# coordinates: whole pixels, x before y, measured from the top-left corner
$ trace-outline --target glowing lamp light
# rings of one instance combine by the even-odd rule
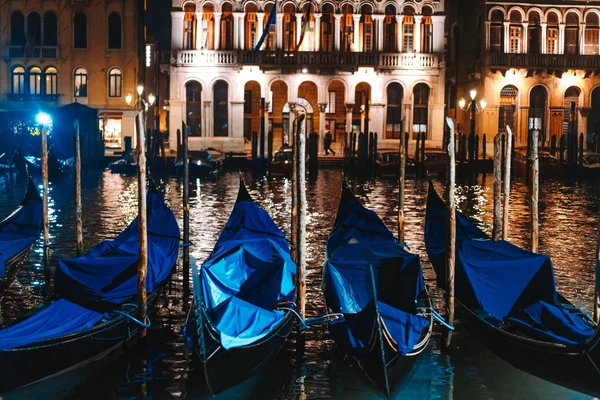
[[[483,111],[486,108],[487,104],[487,102],[483,99],[481,99],[480,102],[480,106]]]
[[[137,92],[139,96],[141,96],[144,90],[144,89],[143,85],[139,85],[137,88]]]
[[[470,96],[472,100],[475,100],[477,93],[477,91],[475,90],[471,90],[470,92]]]
[[[303,68],[302,71],[302,73],[307,74],[305,73],[309,73],[308,72],[307,68]]]
[[[131,94],[127,94],[125,98],[125,100],[128,106],[129,105],[130,105],[132,101],[132,96]]]
[[[466,104],[466,102],[464,98],[461,98],[459,101],[459,106],[461,109],[465,109],[464,108]]]
[[[44,125],[50,125],[51,121],[51,118],[49,114],[43,112],[39,112],[36,117],[36,120],[39,124]]]
[[[156,100],[156,98],[151,92],[148,96],[148,101],[151,107],[152,106],[153,106]]]

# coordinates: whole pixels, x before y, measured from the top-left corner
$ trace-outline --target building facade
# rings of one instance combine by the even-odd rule
[[[3,3],[0,19],[0,57],[3,61],[0,65],[0,110],[5,116],[18,111],[44,111],[52,114],[52,110],[66,104],[77,102],[99,110],[100,127],[103,132],[107,154],[122,151],[129,140],[135,148],[134,122],[135,110],[126,103],[126,96],[130,93],[135,99],[139,68],[136,0],[100,1],[70,0],[8,0]]]
[[[259,132],[260,120],[264,117],[266,129],[272,132],[275,148],[290,141],[292,121],[299,111],[307,114],[307,130],[321,135],[330,130],[334,139],[334,148],[342,146],[345,131],[362,132],[367,118],[369,130],[378,133],[379,147],[396,146],[401,131],[426,133],[429,144],[440,145],[443,137],[445,66],[443,58],[445,23],[444,0],[405,1],[401,0],[348,2],[344,1],[265,1],[173,0],[171,46],[169,129],[174,134],[184,121],[190,129],[190,148],[195,149],[213,147],[226,151],[242,152],[247,149],[252,132]],[[170,148],[175,149],[177,137],[170,134]],[[260,48],[256,48],[265,28],[266,36]],[[261,111],[261,98],[265,105]]]
[[[525,145],[529,130],[538,130],[543,146],[549,146],[554,135],[556,141],[569,132],[569,121],[576,120],[577,134],[584,133],[586,147],[595,146],[600,128],[600,2],[581,0],[554,1],[543,3],[531,1],[482,1],[450,0],[456,3],[450,18],[448,64],[449,112],[465,125],[468,121],[468,115],[460,110],[457,99],[467,97],[470,90],[475,89],[485,97],[488,106],[477,118],[477,133],[487,133],[489,139],[508,125],[515,132],[517,145]],[[469,41],[469,36],[479,39]]]

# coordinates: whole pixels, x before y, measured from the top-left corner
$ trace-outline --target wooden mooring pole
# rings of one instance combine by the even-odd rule
[[[506,155],[505,159],[504,166],[503,205],[502,228],[502,240],[508,240],[509,215],[510,195],[511,174],[512,140],[513,133],[511,129],[507,124],[506,129],[507,144],[506,147]]]
[[[531,131],[531,145],[530,158],[531,170],[530,174],[531,180],[531,202],[530,206],[531,218],[531,252],[538,252],[539,230],[539,224],[538,220],[539,216],[538,211],[539,181],[539,170],[538,147],[538,131]]]
[[[41,155],[42,171],[43,193],[43,230],[44,252],[44,264],[45,272],[49,273],[49,219],[49,182],[48,159],[47,132],[47,126],[44,124],[41,131],[41,144],[42,148]],[[48,280],[45,284],[49,284]]]
[[[598,235],[596,253],[596,266],[595,273],[594,308],[593,313],[594,311],[593,317],[596,324],[600,323],[600,292],[599,294],[600,286],[600,270],[599,272],[600,266],[600,225],[599,223],[598,231]]]
[[[297,119],[296,138],[296,147],[297,151],[296,162],[297,181],[296,190],[297,208],[296,251],[296,256],[295,260],[297,268],[296,279],[297,304],[298,312],[303,319],[306,315],[306,215],[307,209],[306,204],[305,165],[306,133],[306,127],[305,114],[301,114]],[[304,333],[298,337],[297,344],[297,348],[303,352],[305,343]]]
[[[455,182],[456,168],[455,163],[454,134],[455,136],[453,120],[447,116],[446,121],[449,128],[449,140],[447,149],[449,166],[449,170],[447,196],[447,220],[448,224],[447,235],[446,262],[446,301],[447,321],[449,325],[454,325],[455,299],[454,300],[455,290],[454,282],[455,274],[456,213],[455,196]],[[443,348],[447,349],[450,345],[452,337],[452,331],[448,329],[444,338]]]
[[[75,152],[74,150],[75,160],[75,203],[76,225],[76,240],[77,256],[81,256],[83,253],[83,240],[82,217],[81,181],[81,165],[80,126],[79,121],[77,118],[73,123]]]
[[[190,260],[189,237],[189,137],[187,128],[184,122],[182,122],[183,142],[183,222],[183,262],[182,266],[183,272],[183,286],[184,306],[187,306],[187,301],[189,297],[190,291],[189,276],[190,278]]]
[[[136,119],[137,125],[137,144],[136,148],[137,152],[138,180],[138,233],[139,237],[138,256],[138,281],[137,283],[140,319],[143,323],[147,323],[147,292],[146,281],[148,264],[147,219],[146,192],[146,166],[145,143],[145,112],[141,109],[137,115]],[[140,326],[140,337],[146,337],[146,328]]]
[[[404,209],[405,197],[405,172],[406,168],[405,135],[401,132],[399,138],[399,194],[398,217],[398,243],[405,243],[404,227],[405,223]]]
[[[502,148],[503,134],[498,132],[494,139],[494,160],[493,171],[494,181],[493,188],[494,202],[493,221],[492,240],[500,240],[502,231],[501,226],[502,221],[501,208],[502,176]]]

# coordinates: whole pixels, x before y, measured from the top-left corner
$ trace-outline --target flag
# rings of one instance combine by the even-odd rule
[[[301,34],[298,42],[293,52],[297,52],[303,41],[305,34],[308,29],[310,25],[310,12],[312,3],[309,3],[304,17],[302,26],[301,30]]]
[[[259,51],[265,39],[269,33],[271,28],[273,27],[274,28],[276,24],[276,15],[277,1],[275,1],[268,19],[266,27],[265,27],[261,36],[254,49],[254,51]]]

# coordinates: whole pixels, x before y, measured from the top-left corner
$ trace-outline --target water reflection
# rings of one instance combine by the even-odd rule
[[[159,298],[158,309],[145,345],[132,347],[87,383],[71,390],[65,397],[115,399],[144,398],[207,398],[189,351],[183,347],[181,329],[187,318],[182,302],[182,276],[179,268],[171,284]],[[434,340],[429,353],[423,355],[411,379],[396,398],[465,399],[535,398],[556,399],[585,397],[518,371],[488,351],[463,329],[459,315],[451,354],[442,354],[437,347],[439,336]],[[591,311],[593,296],[593,270],[600,188],[599,183],[567,184],[549,181],[542,184],[540,196],[540,251],[551,255],[554,262],[558,289],[575,304],[587,311]],[[267,372],[271,379],[251,381],[220,398],[302,399],[329,398],[377,399],[379,395],[363,379],[360,371],[341,355],[329,337],[325,327],[318,327],[308,333],[306,353],[302,359],[295,360],[290,346]],[[83,201],[84,246],[86,250],[99,241],[114,237],[136,217],[136,178],[98,172],[84,176]],[[309,317],[325,312],[320,288],[322,263],[326,241],[334,220],[340,195],[341,171],[323,170],[317,179],[307,183],[308,215],[307,221],[308,269],[307,313]],[[192,255],[201,262],[208,257],[237,197],[238,173],[227,173],[217,182],[191,182],[190,189]],[[2,324],[6,325],[41,303],[47,297],[41,245],[39,240],[16,281],[0,301]],[[51,185],[51,260],[49,274],[53,276],[57,258],[75,256],[74,190],[71,178]],[[444,300],[441,292],[435,288],[433,271],[429,264],[425,250],[423,236],[427,182],[408,180],[406,186],[406,240],[412,252],[421,255],[426,280],[436,308],[443,311]],[[291,182],[284,178],[256,178],[248,174],[245,178],[251,194],[259,205],[267,209],[286,236],[290,236]],[[393,232],[397,232],[396,222],[398,189],[395,180],[372,180],[361,182],[350,180],[350,185],[360,199],[378,214]],[[491,233],[493,193],[491,176],[481,176],[470,185],[457,185],[458,207],[473,218],[485,232]],[[512,186],[509,239],[517,245],[527,247],[529,210],[523,181],[515,181]],[[26,189],[25,181],[0,175],[0,216],[5,217],[21,201]],[[181,219],[182,181],[170,178],[156,180],[167,202]],[[434,183],[437,190],[443,191],[441,184]]]

